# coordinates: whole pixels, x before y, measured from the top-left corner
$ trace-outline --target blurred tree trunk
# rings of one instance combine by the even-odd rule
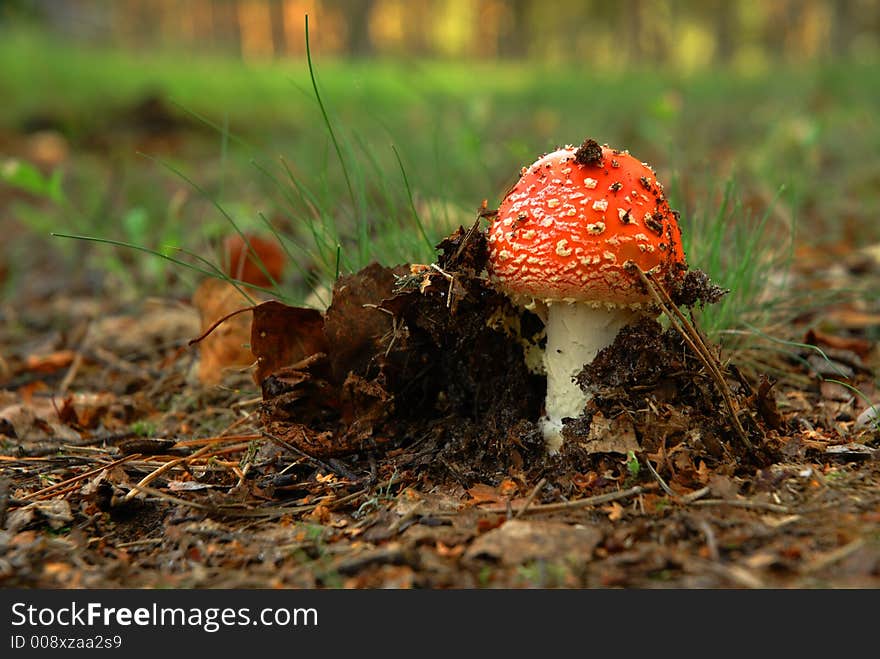
[[[498,32],[497,52],[499,57],[509,59],[524,59],[529,53],[529,8],[532,3],[528,0],[511,0],[504,4],[507,14],[503,23],[503,27]]]
[[[629,11],[623,12],[628,21],[624,31],[628,38],[628,52],[630,64],[637,64],[641,62],[644,56],[644,50],[642,46],[642,34],[643,30],[642,11],[643,8],[641,0],[632,0],[629,4]]]
[[[241,55],[241,37],[238,19],[239,14],[236,0],[211,0],[212,25],[215,42],[224,50],[231,52],[239,56]]]
[[[833,0],[832,5],[831,48],[833,55],[837,57],[842,57],[848,54],[851,43],[857,32],[856,17],[857,9],[855,0]]]
[[[433,48],[430,35],[432,23],[434,19],[433,3],[421,2],[409,2],[404,4],[404,43],[409,54],[422,57],[430,54]]]
[[[285,28],[283,0],[269,0],[269,7],[273,53],[276,58],[283,57],[287,54],[287,48]]]
[[[346,32],[346,38],[343,48],[346,55],[352,57],[370,57],[376,53],[370,31],[370,20],[374,7],[374,0],[325,0],[322,4],[329,9],[337,10],[340,15],[344,17]]]
[[[763,43],[765,51],[774,60],[783,62],[788,54],[796,58],[799,46],[799,36],[803,6],[801,0],[778,0],[774,3],[769,3],[771,10],[763,24]]]

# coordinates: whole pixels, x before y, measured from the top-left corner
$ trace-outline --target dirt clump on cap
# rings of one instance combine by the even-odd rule
[[[595,140],[587,138],[575,152],[575,161],[579,164],[587,166],[601,166],[603,158],[603,153],[601,145]]]

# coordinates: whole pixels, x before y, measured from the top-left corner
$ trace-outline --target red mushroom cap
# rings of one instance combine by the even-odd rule
[[[633,264],[645,271],[652,270],[663,278],[677,277],[687,269],[676,213],[671,210],[653,170],[629,154],[587,140],[578,148],[569,146],[544,156],[523,171],[520,179],[503,200],[489,232],[489,267],[492,275],[509,294],[545,300],[587,301],[618,305],[632,305],[650,301],[632,268]]]

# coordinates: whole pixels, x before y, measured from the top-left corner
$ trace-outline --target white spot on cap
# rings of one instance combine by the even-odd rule
[[[502,249],[498,254],[498,258],[501,260],[505,260],[509,259],[513,256],[511,252],[505,249]]]
[[[601,222],[592,223],[587,225],[587,230],[590,234],[597,235],[603,233],[606,227],[605,223],[600,221]]]
[[[594,189],[598,186],[598,182],[596,179],[590,178],[589,177],[584,179],[584,186],[589,189]]]
[[[571,255],[572,249],[567,247],[568,241],[567,239],[562,239],[557,242],[555,252],[560,256],[565,257]]]
[[[547,200],[547,206],[550,208],[554,208],[560,204],[559,200],[555,198],[552,198]]]
[[[526,241],[530,241],[535,238],[536,232],[533,228],[525,231],[521,234],[521,238]]]
[[[592,206],[593,210],[604,212],[608,206],[608,200],[601,199],[594,202]]]

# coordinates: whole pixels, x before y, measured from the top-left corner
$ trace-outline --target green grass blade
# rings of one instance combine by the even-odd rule
[[[348,190],[352,205],[354,211],[357,207],[356,199],[347,166],[343,156],[339,141],[338,141],[327,111],[319,91],[312,61],[310,45],[308,14],[305,14],[305,43],[308,69],[315,97],[318,104],[326,127],[328,131],[336,152]]]
[[[434,252],[434,245],[426,231],[415,204],[411,187],[402,160],[396,147],[392,145],[392,150],[397,160],[400,169],[404,184],[408,197],[414,221],[425,243],[430,251]]]

